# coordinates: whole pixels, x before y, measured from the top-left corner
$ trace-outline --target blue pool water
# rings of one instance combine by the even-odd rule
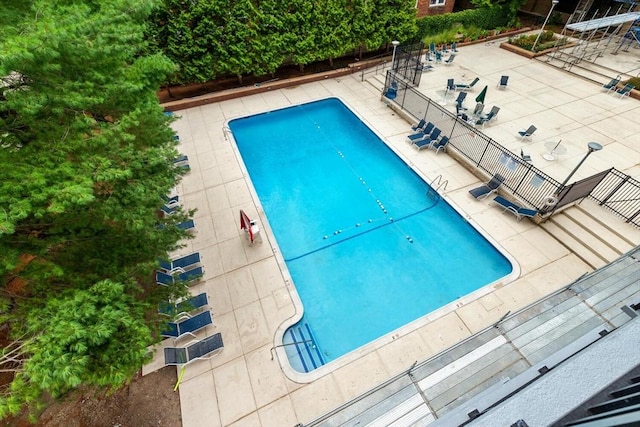
[[[443,200],[360,120],[337,98],[323,100],[231,121],[229,125],[304,307],[304,318],[284,340],[303,341],[313,338],[316,343],[305,350],[320,355],[323,363],[333,360],[418,318],[454,300],[505,276],[513,270],[510,262]],[[314,368],[295,361],[300,348],[287,346],[294,368],[304,371]]]

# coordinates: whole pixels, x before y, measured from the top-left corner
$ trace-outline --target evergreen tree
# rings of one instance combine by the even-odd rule
[[[127,1],[123,0],[100,1],[38,0],[12,4],[13,25],[0,33],[0,240],[0,314],[9,344],[3,348],[0,369],[13,374],[12,383],[0,385],[0,418],[18,411],[26,405],[37,405],[45,394],[57,396],[79,385],[117,387],[129,380],[147,358],[146,347],[157,339],[157,321],[150,314],[161,296],[153,277],[157,258],[176,248],[184,234],[174,225],[188,215],[182,212],[165,220],[157,217],[162,198],[176,184],[180,173],[171,160],[177,155],[169,118],[160,109],[156,96],[157,88],[175,68],[162,54],[142,55],[144,23],[154,6],[154,0]]]

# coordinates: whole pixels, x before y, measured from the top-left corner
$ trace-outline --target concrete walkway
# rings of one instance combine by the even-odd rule
[[[592,270],[534,223],[528,221],[516,222],[513,215],[505,215],[489,201],[476,201],[468,195],[468,189],[479,184],[478,178],[445,154],[414,150],[405,141],[410,126],[381,101],[379,83],[360,82],[358,74],[179,111],[174,127],[181,139],[180,151],[190,157],[191,171],[176,189],[187,209],[195,209],[197,236],[175,255],[200,251],[206,271],[203,280],[192,287],[193,293],[208,292],[215,323],[199,333],[201,337],[221,332],[226,348],[213,359],[187,365],[179,388],[184,426],[291,426],[311,420],[406,369],[417,360],[423,360],[497,321],[507,312],[524,307]],[[274,335],[280,324],[295,314],[295,288],[284,268],[275,242],[235,147],[225,133],[225,124],[230,119],[332,96],[338,96],[408,163],[429,179],[441,174],[449,181],[446,198],[515,258],[520,267],[521,277],[509,283],[499,283],[474,295],[467,296],[326,366],[321,376],[291,379],[283,373],[283,362],[271,349],[275,346]],[[480,78],[476,94],[487,84],[489,88],[485,104],[501,106],[498,122],[484,130],[490,137],[518,153],[522,146],[534,157],[534,165],[561,181],[585,155],[588,141],[598,141],[606,147],[589,158],[573,178],[577,180],[613,166],[639,179],[640,175],[640,146],[636,136],[640,131],[640,101],[605,94],[598,86],[548,66],[505,52],[496,43],[463,47],[452,65],[424,74],[420,89],[435,100],[449,78]],[[239,209],[256,218],[263,232],[263,241],[250,246],[239,228]],[[542,158],[545,142],[562,139],[568,152],[558,160],[550,163]],[[539,129],[530,143],[520,143],[516,132],[534,123]],[[161,349],[156,360],[142,369],[145,374],[163,366]],[[501,74],[510,74],[509,87],[500,91],[495,87]],[[168,340],[158,347],[174,344]]]

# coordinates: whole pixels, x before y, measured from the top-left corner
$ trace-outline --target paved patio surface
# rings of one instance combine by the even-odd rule
[[[469,196],[468,189],[481,183],[478,178],[446,154],[415,150],[404,141],[411,127],[380,100],[380,81],[361,82],[360,75],[327,80],[180,111],[174,127],[181,139],[180,151],[190,157],[191,170],[176,189],[186,209],[195,209],[196,235],[178,254],[200,251],[206,271],[203,280],[192,287],[194,293],[208,292],[215,323],[199,333],[200,338],[221,331],[226,348],[212,359],[188,364],[179,387],[184,426],[290,426],[311,420],[407,368],[414,362],[431,356],[500,319],[506,313],[522,307],[575,280],[591,268],[528,219],[517,223],[513,215],[506,215],[489,201],[478,201]],[[330,364],[312,379],[298,374],[294,381],[283,372],[284,361],[272,349],[277,328],[296,313],[295,289],[282,265],[275,242],[234,145],[224,132],[227,120],[332,96],[338,96],[408,163],[430,180],[440,174],[449,181],[445,197],[516,260],[522,273],[514,282],[497,284],[476,295],[459,300]],[[586,153],[589,140],[603,144],[604,149],[591,155],[571,180],[577,180],[614,166],[640,180],[640,101],[605,94],[601,87],[537,61],[528,60],[498,48],[498,42],[462,47],[452,66],[438,65],[434,71],[423,75],[420,90],[437,100],[448,78],[472,80],[476,76],[481,77],[476,90],[468,95],[468,106],[485,85],[489,86],[485,104],[501,106],[498,121],[483,132],[518,154],[522,146],[533,157],[534,165],[561,182]],[[239,226],[239,209],[257,219],[263,234],[262,241],[250,246]],[[552,163],[542,158],[545,142],[561,140],[568,152]],[[142,369],[145,374],[163,366],[161,347],[174,344],[167,339],[159,348],[156,360]],[[521,142],[516,133],[534,123],[538,129],[530,142]],[[501,75],[511,76],[506,91],[495,88]]]

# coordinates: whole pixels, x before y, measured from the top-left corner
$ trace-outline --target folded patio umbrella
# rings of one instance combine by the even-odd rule
[[[475,97],[476,102],[480,102],[484,104],[486,94],[488,86],[485,86],[476,98]]]

